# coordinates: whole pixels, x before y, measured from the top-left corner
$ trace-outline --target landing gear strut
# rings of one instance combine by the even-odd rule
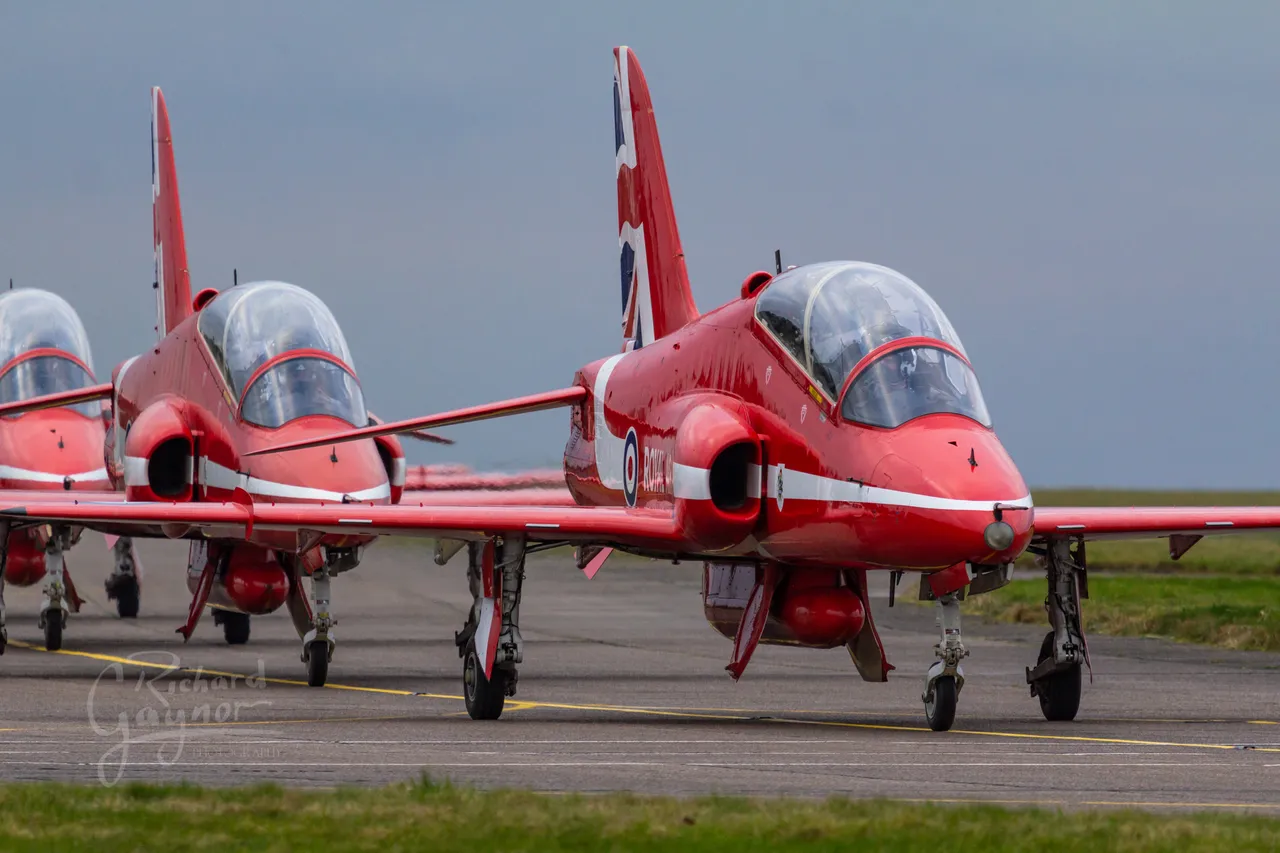
[[[44,632],[45,648],[50,651],[59,651],[62,646],[62,636],[69,610],[68,601],[68,590],[65,578],[65,552],[70,546],[70,530],[65,527],[54,527],[45,546],[45,562],[46,572],[41,609],[38,625]]]
[[[1081,622],[1081,599],[1087,597],[1086,568],[1083,541],[1073,553],[1068,540],[1050,540],[1042,561],[1046,569],[1048,589],[1046,603],[1051,629],[1042,643],[1036,667],[1025,670],[1032,697],[1039,697],[1042,712],[1049,721],[1069,721],[1074,719],[1079,709],[1082,686],[1082,666],[1088,665],[1088,653]]]
[[[112,547],[114,564],[114,570],[105,583],[105,591],[109,600],[115,600],[118,614],[121,618],[128,619],[137,618],[140,607],[140,586],[132,538],[128,537],[119,537]]]
[[[330,612],[331,600],[331,578],[358,565],[361,554],[361,547],[351,548],[326,548],[324,564],[311,575],[312,599],[310,604],[311,618],[310,629],[303,634],[301,659],[307,666],[309,686],[322,687],[326,683],[328,667],[336,647],[336,636],[333,631],[336,621]]]
[[[957,592],[950,592],[938,597],[938,623],[941,629],[941,641],[934,646],[938,659],[929,669],[926,676],[923,698],[927,722],[933,731],[947,731],[952,727],[955,717],[959,693],[964,683],[964,674],[959,662],[970,654],[962,643],[960,606]]]
[[[511,537],[468,545],[468,577],[473,603],[466,626],[454,636],[463,663],[463,681],[464,699],[469,716],[478,720],[497,720],[502,713],[506,697],[515,695],[518,676],[517,666],[522,660],[522,640],[518,625],[525,557],[524,537]]]

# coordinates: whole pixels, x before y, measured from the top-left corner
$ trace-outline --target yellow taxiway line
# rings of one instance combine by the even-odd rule
[[[737,710],[709,711],[627,706],[591,703],[583,704],[514,699],[506,708],[511,711],[539,709],[580,711],[674,718],[816,726],[869,730],[932,733],[927,727],[783,717],[766,711]],[[1039,741],[1237,751],[1244,749],[1257,752],[1280,753],[1280,747],[1242,747],[1235,744],[1203,743],[981,730],[951,729],[949,735]],[[253,675],[188,666],[182,666],[97,653],[63,649],[52,653],[110,663],[176,673],[255,680],[265,683],[293,686],[308,686],[306,681]],[[429,693],[406,690],[326,683],[324,688],[395,696],[463,701],[462,695]],[[39,645],[10,640],[9,646],[44,653],[51,653]],[[1270,721],[1247,721],[1254,724],[1275,724]],[[216,726],[228,723],[208,723],[201,725]],[[263,721],[259,725],[277,724],[270,721]]]

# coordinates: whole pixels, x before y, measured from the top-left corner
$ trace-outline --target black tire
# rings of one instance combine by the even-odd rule
[[[136,619],[140,609],[140,590],[135,578],[126,579],[122,579],[116,588],[112,591],[116,601],[117,611],[120,618],[125,619]]]
[[[958,699],[957,685],[954,676],[943,676],[934,681],[932,702],[925,702],[926,716],[930,729],[937,732],[947,731],[951,729],[956,715]]]
[[[59,651],[62,647],[63,623],[63,612],[56,608],[46,611],[44,621],[44,633],[45,649],[49,651]]]
[[[1076,717],[1080,705],[1082,689],[1082,674],[1080,665],[1076,664],[1068,669],[1054,673],[1038,680],[1035,685],[1042,712],[1047,721],[1072,721]],[[1037,665],[1053,657],[1054,632],[1050,631],[1042,643]]]
[[[231,645],[242,645],[248,642],[250,635],[250,618],[248,614],[226,611],[222,613],[221,622],[226,642]]]
[[[308,647],[308,659],[307,663],[308,677],[308,685],[312,687],[323,687],[326,683],[329,658],[329,649],[327,640],[313,640]]]
[[[485,679],[483,662],[479,658],[473,639],[468,644],[464,658],[463,679],[464,700],[469,716],[475,720],[498,720],[501,714],[505,703],[507,672],[495,666],[491,678]]]

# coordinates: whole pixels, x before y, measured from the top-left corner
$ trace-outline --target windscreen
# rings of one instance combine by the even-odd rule
[[[269,428],[277,428],[293,420],[310,415],[325,415],[338,418],[353,426],[366,426],[368,418],[359,384],[351,374],[337,364],[322,358],[303,356],[282,361],[265,370],[253,383],[245,394],[241,408],[241,418],[246,422]]]
[[[852,382],[841,405],[841,417],[846,420],[886,428],[894,428],[914,419],[928,414],[949,413],[965,416],[987,427],[992,425],[973,370],[961,359],[941,349],[921,346],[891,351],[866,367]]]
[[[0,403],[18,402],[57,392],[72,391],[93,385],[93,377],[78,364],[68,358],[52,355],[31,357],[16,364],[0,376]],[[97,400],[64,407],[91,418],[101,417],[102,404]]]

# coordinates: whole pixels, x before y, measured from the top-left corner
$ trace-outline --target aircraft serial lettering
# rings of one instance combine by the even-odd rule
[[[666,450],[650,447],[645,447],[643,453],[643,487],[646,492],[669,493],[673,476],[673,464],[670,455]]]

